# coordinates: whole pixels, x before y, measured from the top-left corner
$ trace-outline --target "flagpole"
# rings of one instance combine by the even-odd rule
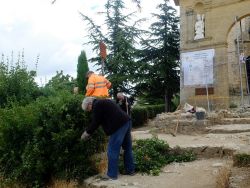
[[[242,51],[242,55],[243,57],[241,59],[242,63],[246,64],[245,65],[245,70],[246,80],[246,84],[248,99],[249,104],[250,104],[249,85],[248,79],[247,68],[246,63],[244,59],[245,58],[244,55],[245,50],[244,45],[244,38],[242,28],[242,24],[240,19],[240,25],[241,39]]]
[[[236,35],[237,46],[238,60],[239,67],[240,85],[241,101],[241,106],[243,105],[244,101],[243,95],[243,91],[242,76],[242,70],[240,58],[240,50],[239,41],[239,37],[237,31],[237,27],[238,19],[239,18],[235,17],[235,27],[236,33],[235,31]]]
[[[207,61],[205,61],[205,70],[206,84],[206,90],[207,100],[208,112],[210,112],[210,106],[209,97],[208,82],[208,75],[209,69],[208,71],[209,67],[207,65]]]
[[[101,62],[101,66],[102,76],[104,76],[104,61],[102,57]]]

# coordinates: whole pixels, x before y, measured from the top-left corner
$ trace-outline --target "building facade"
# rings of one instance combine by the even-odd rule
[[[188,103],[194,106],[202,106],[209,110],[220,109],[248,104],[250,104],[249,92],[250,70],[250,0],[174,0],[175,4],[180,7],[180,42],[181,64],[181,75],[180,92],[181,104]]]

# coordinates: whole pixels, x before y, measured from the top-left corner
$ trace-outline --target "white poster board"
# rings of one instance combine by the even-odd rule
[[[184,85],[187,86],[202,85],[213,84],[214,79],[213,78],[213,64],[215,52],[214,49],[207,49],[209,50],[204,50],[192,52],[181,53],[181,59],[182,69],[184,76]]]

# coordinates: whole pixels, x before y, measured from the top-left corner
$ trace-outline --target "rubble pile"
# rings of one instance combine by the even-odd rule
[[[164,113],[158,114],[154,120],[153,122],[152,120],[151,126],[155,127],[154,131],[165,133],[172,133],[176,128],[177,126],[178,130],[178,133],[189,134],[203,133],[207,133],[207,131],[206,127],[213,126],[213,125],[236,124],[250,124],[250,106],[245,106],[240,108],[234,109],[222,110],[209,112],[205,112],[205,118],[202,120],[197,119],[196,113],[186,112],[184,109],[175,111],[176,112],[168,113]]]

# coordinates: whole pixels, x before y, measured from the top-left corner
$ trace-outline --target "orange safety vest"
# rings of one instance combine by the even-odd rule
[[[88,80],[88,83],[86,87],[86,92],[85,96],[102,97],[109,97],[108,89],[111,87],[111,82],[110,82],[103,76],[102,76],[95,74],[91,74]]]

